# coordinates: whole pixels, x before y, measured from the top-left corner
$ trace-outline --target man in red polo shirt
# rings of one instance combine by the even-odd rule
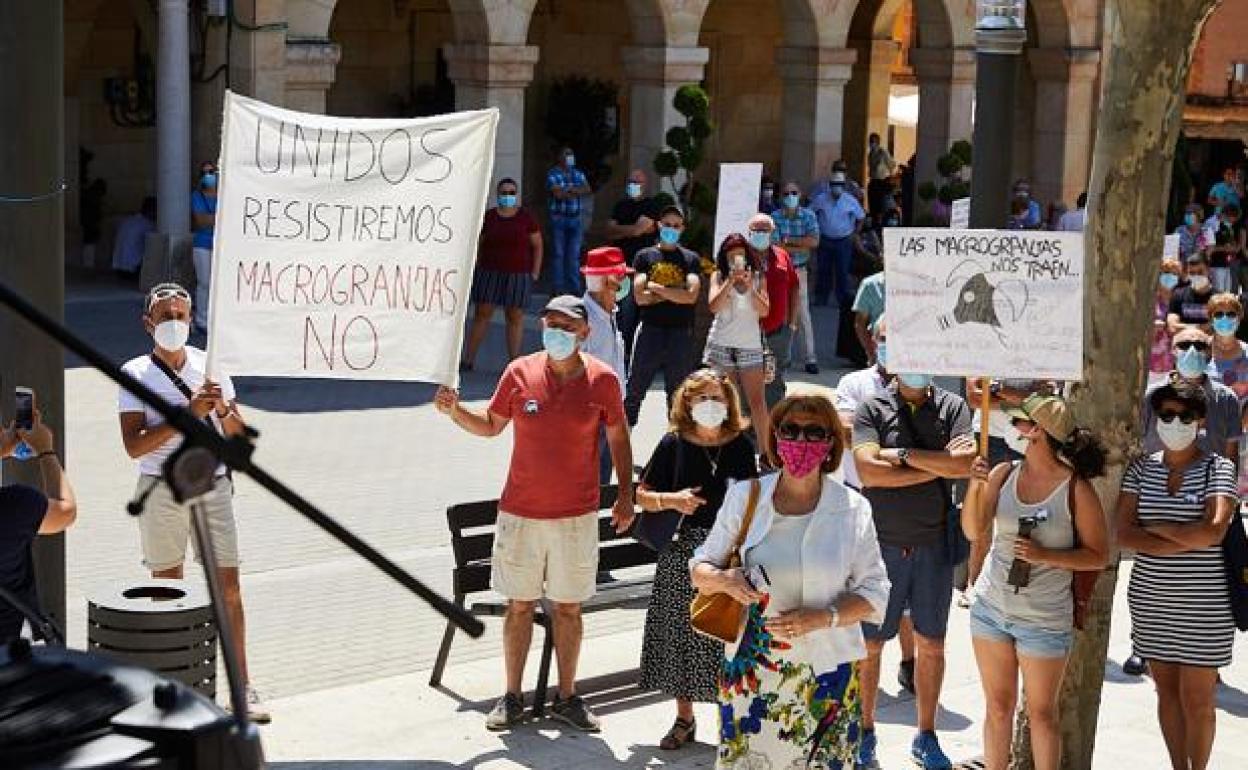
[[[765,277],[768,295],[771,299],[769,314],[760,323],[768,347],[776,358],[776,371],[773,381],[766,386],[765,397],[769,410],[785,396],[784,373],[791,361],[791,340],[796,329],[800,299],[799,276],[787,251],[774,244],[763,250],[756,249],[751,238],[751,249],[765,266]],[[748,228],[750,232],[773,234],[776,228],[771,216],[759,213],[749,219]]]
[[[494,437],[514,423],[514,441],[509,474],[500,502],[492,560],[491,587],[509,599],[504,628],[506,692],[486,719],[489,730],[506,730],[523,719],[521,680],[532,636],[534,610],[544,596],[553,606],[554,646],[559,666],[559,693],[551,709],[552,716],[584,732],[600,730],[599,721],[575,691],[575,677],[582,636],[580,605],[594,594],[598,561],[599,429],[605,425],[608,445],[620,485],[611,520],[619,533],[628,529],[635,515],[632,488],[633,462],[619,379],[607,364],[578,350],[589,334],[588,315],[583,299],[566,295],[553,298],[543,311],[543,351],[513,360],[503,373],[486,412],[464,408],[453,389],[439,387],[435,406],[463,429],[477,436]]]

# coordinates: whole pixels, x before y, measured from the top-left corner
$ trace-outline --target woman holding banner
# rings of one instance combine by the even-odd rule
[[[542,263],[543,244],[540,226],[535,218],[519,204],[517,183],[510,178],[504,178],[497,185],[497,207],[488,211],[485,215],[479,241],[477,264],[470,295],[476,308],[461,369],[471,372],[478,351],[488,331],[496,308],[501,306],[505,312],[508,361],[520,356],[524,327],[524,312],[528,304],[534,282],[539,277]]]
[[[1009,763],[1020,668],[1029,718],[1034,767],[1038,770],[1057,770],[1061,755],[1060,734],[1056,712],[1059,689],[1073,640],[1074,608],[1072,585],[1074,571],[1102,569],[1110,551],[1107,526],[1100,502],[1089,480],[1104,473],[1105,452],[1093,434],[1076,426],[1067,403],[1061,397],[1033,394],[1018,407],[1006,410],[1026,448],[1022,462],[1001,463],[991,470],[985,458],[976,459],[972,477],[984,485],[979,505],[964,508],[961,525],[970,540],[992,540],[987,562],[977,581],[971,612],[971,633],[987,707],[984,731],[984,747],[988,770],[1005,770]]]

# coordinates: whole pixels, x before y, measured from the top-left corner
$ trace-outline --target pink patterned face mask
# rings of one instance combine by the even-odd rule
[[[809,441],[794,439],[777,439],[777,452],[784,468],[792,475],[797,478],[802,478],[817,470],[828,455],[832,445],[832,441]]]

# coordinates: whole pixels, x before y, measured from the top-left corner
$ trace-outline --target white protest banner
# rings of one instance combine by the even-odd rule
[[[497,109],[415,119],[357,119],[294,112],[226,92],[210,310],[208,374],[458,383],[458,358],[476,251],[493,165]]]
[[[763,167],[761,163],[722,163],[720,170],[712,259],[718,251],[719,246],[728,235],[734,232],[745,232],[750,218],[758,212],[759,197]]]
[[[1076,381],[1083,377],[1084,233],[1064,232],[961,230],[930,228],[886,228],[884,241],[889,371],[963,377],[979,376]]]
[[[969,228],[970,224],[970,213],[971,199],[968,197],[953,200],[951,205],[950,228],[953,229],[964,230]]]
[[[1180,251],[1180,236],[1178,232],[1164,236],[1163,251],[1163,259],[1179,259]]]

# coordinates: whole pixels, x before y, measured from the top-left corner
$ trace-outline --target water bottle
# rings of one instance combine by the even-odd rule
[[[35,450],[28,445],[25,441],[20,441],[14,450],[12,456],[15,460],[24,461],[37,457]]]

